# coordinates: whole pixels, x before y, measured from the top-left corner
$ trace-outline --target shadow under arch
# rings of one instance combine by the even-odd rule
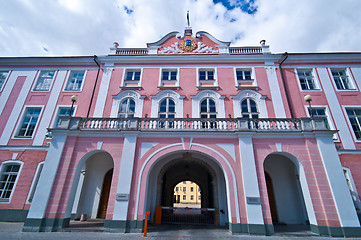
[[[87,218],[91,218],[93,219],[97,218],[99,204],[103,186],[103,184],[106,174],[114,168],[114,161],[110,153],[103,150],[94,150],[87,153],[78,161],[72,185],[64,218],[79,219],[82,214],[87,214]]]
[[[273,220],[277,218],[278,222],[273,222],[274,225],[284,224],[289,225],[293,224],[308,225],[310,224],[317,225],[315,214],[313,207],[305,173],[303,166],[297,158],[291,154],[286,152],[276,152],[268,155],[265,159],[263,164],[265,173],[265,177],[271,178],[266,180],[269,184],[271,181],[272,186],[267,186],[270,208],[272,208],[272,205],[270,197],[274,196],[275,208],[277,209],[271,209],[271,214],[276,212],[276,216],[272,216]]]
[[[233,204],[233,216],[236,208],[238,212],[237,198],[230,200],[230,191],[234,191],[234,176],[229,176],[233,169],[228,169],[228,175],[224,168],[225,162],[221,163],[216,159],[202,152],[193,150],[176,150],[157,158],[151,165],[147,172],[145,172],[147,181],[144,195],[144,207],[146,211],[155,212],[155,206],[160,205],[171,206],[173,202],[174,187],[178,182],[186,179],[196,182],[202,190],[202,207],[214,207],[223,212],[219,215],[218,222],[219,225],[224,226],[231,221],[229,221],[232,209],[230,202]],[[151,223],[154,218],[154,213],[150,219]],[[207,194],[210,201],[206,202]],[[204,168],[201,173],[197,170]]]

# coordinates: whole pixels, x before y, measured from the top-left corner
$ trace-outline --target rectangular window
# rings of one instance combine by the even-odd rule
[[[188,181],[183,181],[183,184],[186,184],[187,182]]]
[[[186,197],[186,195],[183,195],[183,200],[187,200]]]
[[[190,200],[194,200],[194,195],[190,195]]]
[[[4,165],[1,171],[0,182],[0,201],[9,201],[12,192],[14,188],[17,176],[20,168],[20,164],[10,164],[10,163]]]
[[[8,75],[8,72],[6,71],[0,71],[0,91],[1,91],[6,79]]]
[[[236,74],[237,80],[252,80],[251,70],[236,70]]]
[[[125,80],[136,81],[140,80],[141,72],[137,70],[131,70],[126,72],[126,76]]]
[[[190,190],[192,193],[194,191],[194,187],[191,187]]]
[[[311,111],[309,107],[308,109],[310,116],[319,117],[325,117],[324,121],[327,128],[327,129],[331,129],[330,126],[328,119],[328,117],[326,113],[326,109],[324,108],[312,108],[312,113],[311,115]]]
[[[183,191],[186,192],[186,187],[183,187]]]
[[[179,191],[179,187],[176,187],[176,191]]]
[[[203,70],[199,71],[199,80],[214,80],[214,71],[212,70]]]
[[[62,116],[69,116],[70,110],[72,108],[68,107],[61,107],[60,109],[59,107],[57,118],[55,123],[55,127],[59,127],[57,126],[61,125],[62,120],[59,118]],[[71,114],[73,117],[74,113],[74,109],[73,107],[72,114]]]
[[[85,73],[85,71],[71,71],[67,84],[65,90],[68,91],[80,91],[82,86],[83,80]]]
[[[314,79],[312,71],[312,69],[297,69],[297,72],[300,83],[302,90],[313,90],[317,89]]]
[[[351,125],[357,139],[360,140],[361,140],[361,109],[346,109],[347,114],[349,118]]]
[[[349,77],[347,74],[345,69],[332,69],[331,72],[337,88],[339,90],[345,90],[354,89],[354,87],[351,82]]]
[[[177,80],[177,71],[163,71],[162,74],[162,80]]]
[[[35,91],[49,91],[54,77],[55,71],[41,71],[39,75],[38,79],[34,88]]]
[[[31,137],[33,134],[39,117],[41,110],[41,108],[27,108],[24,115],[21,126],[17,135],[17,137]]]

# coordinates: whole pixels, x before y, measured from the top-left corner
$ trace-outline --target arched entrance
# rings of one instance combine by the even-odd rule
[[[269,201],[273,224],[275,227],[275,231],[285,231],[285,227],[289,227],[298,225],[309,226],[309,217],[305,203],[305,196],[307,196],[308,186],[303,186],[305,182],[303,169],[300,165],[297,159],[290,155],[285,153],[274,153],[267,156],[264,162],[264,169]]]
[[[156,206],[163,206],[172,207],[174,202],[174,188],[180,181],[191,181],[197,184],[202,191],[201,194],[201,208],[216,208],[218,212],[217,221],[218,225],[225,226],[228,221],[228,210],[226,184],[224,174],[218,162],[214,159],[202,153],[193,151],[179,151],[162,157],[152,166],[148,178],[148,187],[146,195],[146,209],[149,209],[154,214]],[[155,219],[153,214],[150,219],[151,222]]]
[[[86,154],[79,162],[76,171],[69,199],[66,215],[71,211],[71,215],[72,219],[80,219],[82,214],[86,214],[88,220],[89,219],[104,218],[106,213],[107,206],[112,178],[114,165],[113,160],[110,154],[104,151],[97,150]]]

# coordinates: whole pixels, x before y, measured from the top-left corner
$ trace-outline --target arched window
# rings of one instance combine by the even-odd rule
[[[214,100],[210,98],[206,98],[201,102],[200,106],[201,110],[200,109],[200,114],[201,118],[216,118],[217,115],[216,110],[216,105]]]
[[[6,202],[10,200],[10,197],[15,186],[16,181],[18,173],[20,169],[21,165],[17,163],[7,163],[2,166],[0,177],[0,202]]]
[[[175,118],[175,105],[174,101],[170,98],[166,98],[162,100],[159,105],[159,118]]]
[[[241,103],[241,109],[242,117],[245,118],[249,118],[256,119],[259,117],[259,113],[257,109],[257,106],[255,101],[249,98],[245,98]]]
[[[130,98],[127,98],[122,101],[121,102],[119,106],[118,117],[121,118],[127,118],[134,117],[135,109],[135,102],[134,100]]]

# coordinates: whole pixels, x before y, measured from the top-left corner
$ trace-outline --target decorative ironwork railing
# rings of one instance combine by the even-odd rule
[[[229,49],[229,53],[232,54],[262,54],[262,48],[260,47],[230,47]]]
[[[127,130],[150,131],[196,131],[200,132],[209,131],[227,132],[238,131],[300,131],[325,130],[328,130],[322,118],[310,118],[290,119],[286,118],[282,119],[272,118],[250,119],[244,118],[217,118],[213,119],[191,118],[94,118],[62,117],[61,125],[56,128],[60,129],[81,130]]]

